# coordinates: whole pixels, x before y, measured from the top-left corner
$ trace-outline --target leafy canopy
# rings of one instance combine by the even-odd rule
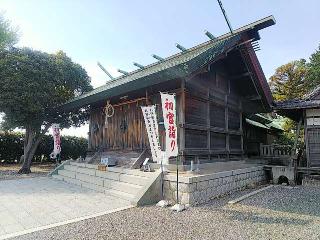
[[[44,125],[52,123],[60,123],[62,127],[81,124],[86,118],[86,112],[82,109],[67,113],[58,112],[58,107],[62,104],[76,96],[92,89],[89,78],[85,70],[78,64],[74,63],[64,52],[60,51],[55,54],[50,54],[26,48],[10,48],[12,49],[0,51],[0,77],[1,81],[0,88],[0,112],[5,113],[5,126],[12,128],[26,128],[39,129]]]
[[[17,29],[16,29],[12,27],[11,26],[10,22],[4,18],[2,13],[0,13],[0,49],[4,49],[13,46],[18,40],[18,36]]]
[[[269,84],[274,98],[277,101],[288,100],[298,98],[303,98],[303,96],[311,91],[320,84],[320,44],[318,49],[311,55],[308,62],[303,59],[290,62],[277,68],[274,75],[268,80],[270,80]]]
[[[275,74],[271,77],[269,82],[270,86],[274,99],[274,100],[279,101],[294,99],[302,99],[304,96],[315,88],[319,86],[320,82],[320,47],[313,53],[309,59],[309,62],[303,59],[297,61],[293,61],[287,64],[283,65],[276,69]],[[295,136],[295,132],[291,130],[296,129],[296,123],[289,119],[285,119],[283,127],[284,127],[284,134],[281,139],[282,143],[288,143],[293,144]],[[303,133],[300,133],[301,142],[303,142]]]
[[[275,73],[270,79],[270,86],[273,96],[276,101],[288,100],[289,99],[300,98],[309,91],[310,87],[308,83],[305,81],[306,77],[307,70],[306,61],[303,59],[297,61],[293,61],[277,68]]]
[[[319,46],[315,53],[312,54],[310,58],[310,62],[306,65],[308,66],[307,81],[309,82],[312,89],[318,86],[319,86],[320,82],[320,44]]]

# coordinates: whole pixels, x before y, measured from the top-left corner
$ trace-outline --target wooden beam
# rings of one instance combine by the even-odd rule
[[[252,96],[247,96],[244,98],[245,100],[254,101],[258,101],[259,99],[259,101],[263,98],[259,95],[250,95]]]
[[[106,73],[112,81],[113,79],[114,81],[114,77],[104,68],[100,62],[97,62],[97,64],[100,68],[100,69]]]
[[[188,50],[186,48],[181,45],[177,43],[176,44],[175,46],[180,50],[183,52],[186,52]]]
[[[144,66],[138,63],[134,62],[133,61],[133,65],[141,69],[144,69]]]
[[[213,34],[206,30],[205,31],[205,35],[211,40],[217,39],[216,38]]]
[[[150,55],[154,58],[159,61],[163,61],[165,59],[155,54]]]
[[[118,68],[118,72],[123,74],[124,75],[128,75],[129,73],[123,70],[119,69]]]
[[[229,78],[230,80],[239,79],[245,77],[249,77],[253,74],[252,73],[247,71],[247,72],[242,73],[237,75],[230,76]]]

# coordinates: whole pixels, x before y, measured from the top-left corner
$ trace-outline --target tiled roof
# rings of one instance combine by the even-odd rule
[[[302,98],[306,100],[308,99],[312,99],[320,94],[320,86],[315,87],[312,91],[311,91]]]
[[[283,131],[283,128],[278,124],[277,124],[273,118],[264,116],[260,114],[254,114],[252,115],[247,117],[246,120],[247,123],[256,127],[262,128],[265,129],[279,131]]]
[[[275,106],[273,108],[276,110],[296,109],[304,109],[309,108],[320,107],[320,100],[308,100],[298,99],[294,99],[292,100],[288,100],[279,102],[275,102]]]

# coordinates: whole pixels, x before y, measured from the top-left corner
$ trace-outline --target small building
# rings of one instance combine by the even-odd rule
[[[78,97],[64,105],[65,111],[90,105],[91,111],[89,133],[89,151],[101,151],[140,152],[148,148],[148,140],[140,106],[153,104],[160,106],[160,92],[176,93],[177,111],[179,155],[181,159],[181,164],[188,164],[192,160],[198,159],[202,162],[227,161],[231,159],[241,159],[246,153],[244,143],[244,118],[252,113],[271,112],[272,95],[254,50],[252,43],[260,39],[259,31],[275,23],[272,16],[258,21],[221,36],[189,49],[184,49],[179,53],[147,66],[142,66],[137,70],[123,75],[92,91]],[[106,119],[103,109],[108,101],[114,107],[114,115]],[[164,148],[161,108],[157,108],[160,125],[160,135],[162,148]]]
[[[270,112],[273,101],[270,89],[255,52],[260,30],[275,24],[274,18],[270,16],[218,37],[207,34],[211,40],[189,49],[179,46],[181,52],[167,58],[155,57],[158,61],[147,66],[135,64],[139,69],[129,73],[122,71],[123,75],[92,91],[84,94],[63,105],[64,112],[89,106],[91,111],[88,137],[89,141],[88,149],[89,153],[85,163],[70,162],[57,171],[53,177],[128,199],[136,204],[150,203],[158,200],[161,187],[156,183],[161,175],[155,175],[137,170],[146,158],[152,159],[148,150],[149,144],[141,107],[147,105],[156,105],[161,149],[165,150],[165,140],[160,97],[160,92],[175,93],[177,106],[177,131],[179,152],[178,157],[180,170],[190,170],[192,160],[200,171],[189,173],[184,172],[179,178],[179,186],[177,190],[175,172],[170,172],[162,178],[164,198],[174,201],[178,192],[180,202],[193,205],[205,202],[220,195],[262,182],[266,179],[263,165],[249,163],[244,161],[248,153],[248,139],[246,135],[255,120],[245,121],[254,114]],[[100,162],[101,157],[111,159],[117,162],[117,167],[109,167],[107,172],[100,172],[97,166],[90,163]],[[111,112],[106,115],[106,105]],[[177,159],[169,158],[169,164]]]
[[[298,130],[300,130],[301,126],[304,126],[304,134],[305,152],[306,160],[305,162],[301,161],[297,166],[301,169],[297,171],[308,173],[316,171],[319,171],[320,163],[320,87],[317,87],[303,98],[301,99],[285,100],[287,101],[276,102],[274,108],[278,113],[291,119],[298,123]]]
[[[262,155],[261,148],[262,145],[271,145],[275,143],[279,138],[283,131],[282,127],[271,117],[260,114],[254,114],[249,116],[245,119],[244,128],[245,129],[244,136],[245,141],[244,144],[245,148],[245,152],[248,157],[259,157]]]

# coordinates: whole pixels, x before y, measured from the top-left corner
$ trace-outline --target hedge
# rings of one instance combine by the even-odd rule
[[[0,132],[0,162],[12,162],[19,161],[22,154],[23,156],[23,148],[24,134],[20,133],[12,132]],[[61,141],[61,146],[62,150],[61,153],[61,159],[64,160],[72,158],[75,159],[81,156],[85,157],[86,152],[87,148],[87,139],[78,137],[68,136],[62,136]],[[33,162],[42,162],[51,161],[49,156],[53,149],[53,140],[52,136],[45,135],[43,139],[39,145],[34,157]]]

